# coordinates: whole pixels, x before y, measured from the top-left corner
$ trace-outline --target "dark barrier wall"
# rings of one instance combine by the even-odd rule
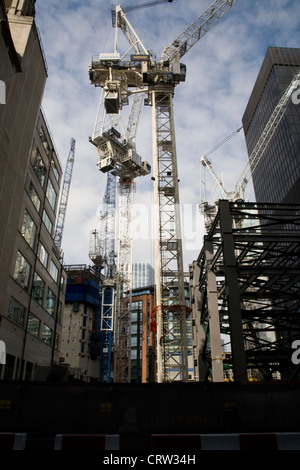
[[[91,433],[120,434],[121,448],[143,448],[152,433],[198,433],[241,432],[300,432],[300,382],[262,383],[241,385],[232,383],[221,384],[213,383],[201,384],[197,383],[143,384],[107,384],[91,385],[47,382],[13,383],[0,382],[0,432],[27,432],[29,444],[33,447],[52,447],[55,433]]]

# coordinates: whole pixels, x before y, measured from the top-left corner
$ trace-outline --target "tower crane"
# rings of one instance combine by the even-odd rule
[[[72,178],[72,174],[74,162],[75,154],[75,144],[76,142],[74,138],[71,138],[70,144],[70,148],[67,160],[65,169],[64,178],[60,200],[58,213],[57,220],[54,237],[54,242],[59,251],[61,247],[62,238],[67,207],[69,192]]]
[[[100,369],[99,382],[108,384],[111,380],[111,373],[112,355],[115,309],[115,292],[116,288],[115,269],[115,220],[116,198],[116,176],[108,171],[105,192],[103,199],[103,208],[99,216],[99,223],[96,229],[91,232],[90,243],[89,256],[96,268],[100,270],[104,269],[103,279],[100,284],[101,306],[95,313],[95,318],[94,331],[91,337],[96,343],[100,344]]]
[[[121,5],[117,5],[115,11],[115,49],[113,53],[100,55],[92,60],[88,70],[91,83],[104,89],[106,108],[113,109],[116,114],[122,106],[127,104],[129,95],[142,88],[148,97],[147,101],[152,108],[153,136],[153,164],[154,198],[156,229],[156,312],[157,334],[157,382],[181,380],[188,382],[188,364],[186,322],[187,310],[185,305],[183,261],[177,163],[173,106],[174,88],[180,83],[185,81],[186,67],[179,61],[238,0],[215,0],[209,8],[201,15],[174,41],[164,49],[160,61],[156,59],[143,44],[130,23]],[[122,57],[117,51],[118,28],[122,30],[130,45],[129,49]]]
[[[107,182],[104,200],[104,209],[100,217],[100,226],[102,230],[96,231],[102,244],[101,248],[103,256],[105,270],[105,276],[102,282],[102,300],[100,326],[101,332],[100,361],[100,381],[110,381],[113,335],[115,356],[114,365],[114,381],[130,382],[130,348],[131,320],[130,316],[132,283],[131,279],[132,251],[132,235],[131,237],[134,184],[135,177],[149,174],[151,170],[150,165],[146,162],[142,162],[141,157],[135,152],[135,142],[143,95],[142,91],[134,96],[126,130],[123,121],[120,109],[117,115],[108,112],[101,97],[95,126],[91,141],[97,147],[98,157],[98,167],[100,171],[107,174]],[[117,267],[114,263],[115,251],[114,245],[115,235],[116,181],[117,175],[119,179],[118,243],[117,252]]]
[[[201,164],[208,169],[217,183],[221,192],[223,198],[233,201],[245,199],[245,189],[250,178],[253,174],[285,113],[291,97],[294,91],[298,88],[300,77],[300,73],[296,73],[291,82],[284,92],[274,109],[262,133],[249,157],[247,162],[243,170],[236,183],[233,191],[228,192],[212,168],[211,163],[206,156],[201,156]],[[216,202],[210,204],[205,201],[200,204],[200,210],[203,214],[205,219],[205,225],[208,230],[217,212],[217,207]]]

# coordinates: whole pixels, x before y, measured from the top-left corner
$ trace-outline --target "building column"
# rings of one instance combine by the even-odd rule
[[[243,332],[241,305],[235,255],[234,250],[234,243],[232,223],[232,217],[230,211],[230,205],[228,200],[219,200],[219,214],[220,220],[221,238],[223,242],[223,250],[224,266],[228,296],[228,307],[232,354],[234,378],[235,382],[243,382],[248,381],[246,359]]]
[[[211,267],[211,263],[213,259],[213,241],[205,239],[204,250],[205,248],[206,266],[207,270],[206,274],[207,278],[207,296],[209,320],[209,327],[211,350],[211,354],[212,376],[213,382],[224,382],[223,367],[222,345],[221,340],[220,319],[218,307],[218,295],[216,277]]]

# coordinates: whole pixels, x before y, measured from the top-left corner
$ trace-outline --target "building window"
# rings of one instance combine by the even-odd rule
[[[30,183],[29,191],[29,195],[32,202],[38,212],[39,212],[41,204],[41,201],[32,183]]]
[[[41,277],[36,273],[35,272],[34,276],[32,292],[32,297],[35,301],[41,305],[43,305],[43,300],[45,288],[45,283]]]
[[[44,186],[45,180],[46,175],[47,171],[41,155],[39,150],[36,146],[36,148],[32,150],[31,159],[31,163],[33,167],[35,173],[42,187]]]
[[[56,180],[58,181],[59,179],[59,174],[55,163],[53,159],[52,158],[51,165],[53,172],[54,175]]]
[[[25,210],[21,232],[22,235],[32,249],[34,247],[36,232],[36,226],[28,212]]]
[[[58,269],[54,262],[51,259],[49,272],[54,281],[57,282],[58,276]]]
[[[40,325],[40,321],[36,316],[31,313],[29,313],[27,329],[28,332],[37,337],[39,336]]]
[[[9,305],[8,314],[8,318],[12,321],[18,325],[22,327],[24,326],[25,312],[25,307],[15,299],[11,297]]]
[[[47,154],[48,155],[50,151],[50,146],[46,136],[46,134],[42,126],[41,125],[40,132],[40,138],[43,145]]]
[[[52,229],[53,225],[46,211],[44,209],[43,214],[43,221],[49,233],[52,234]]]
[[[46,194],[48,200],[50,204],[52,209],[55,210],[56,198],[57,196],[52,183],[50,179],[49,178],[48,182]]]
[[[47,289],[46,308],[47,312],[52,316],[54,316],[55,311],[56,297],[53,292],[50,288]]]
[[[52,330],[48,326],[44,324],[43,326],[42,333],[42,341],[51,346],[52,342]]]
[[[15,265],[14,274],[14,279],[24,288],[28,287],[31,266],[29,263],[19,251],[18,251]]]
[[[40,241],[38,247],[38,252],[37,254],[40,261],[47,269],[48,257],[49,255],[43,244]]]

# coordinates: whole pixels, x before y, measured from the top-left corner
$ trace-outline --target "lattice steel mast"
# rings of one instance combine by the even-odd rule
[[[66,164],[64,178],[60,200],[58,213],[57,220],[54,237],[54,242],[56,246],[60,249],[61,248],[62,238],[67,207],[68,199],[72,177],[73,168],[75,156],[75,144],[76,142],[74,138],[71,138],[70,144],[70,148]]]
[[[106,194],[106,208],[103,219],[99,222],[104,226],[109,222],[111,227],[110,238],[118,239],[117,253],[117,265],[111,265],[112,270],[108,267],[102,290],[102,299],[106,300],[102,307],[101,326],[103,335],[106,327],[113,329],[114,341],[114,382],[130,382],[131,358],[130,352],[131,322],[131,301],[132,279],[131,273],[132,257],[132,213],[133,209],[134,181],[137,176],[150,174],[150,165],[146,162],[142,162],[141,157],[135,152],[135,141],[137,128],[143,96],[142,89],[140,94],[134,95],[126,131],[124,126],[121,111],[116,112],[114,96],[110,89],[108,96],[104,93],[100,101],[97,120],[91,142],[97,147],[98,159],[98,167],[100,171],[108,174],[107,187],[113,187],[114,197],[111,192]],[[108,249],[109,237],[102,231],[100,236],[104,250],[105,265],[113,259],[114,249]],[[118,233],[116,238],[115,228],[112,224],[112,216],[115,212],[116,206],[116,180],[119,176],[118,221]],[[112,315],[109,322],[103,312],[105,311]],[[111,341],[104,349],[112,352]],[[112,333],[105,332],[106,338],[111,337]],[[109,291],[111,302],[107,301]],[[116,127],[121,127],[120,132]],[[110,204],[108,209],[108,199]],[[127,265],[130,269],[125,269]]]

